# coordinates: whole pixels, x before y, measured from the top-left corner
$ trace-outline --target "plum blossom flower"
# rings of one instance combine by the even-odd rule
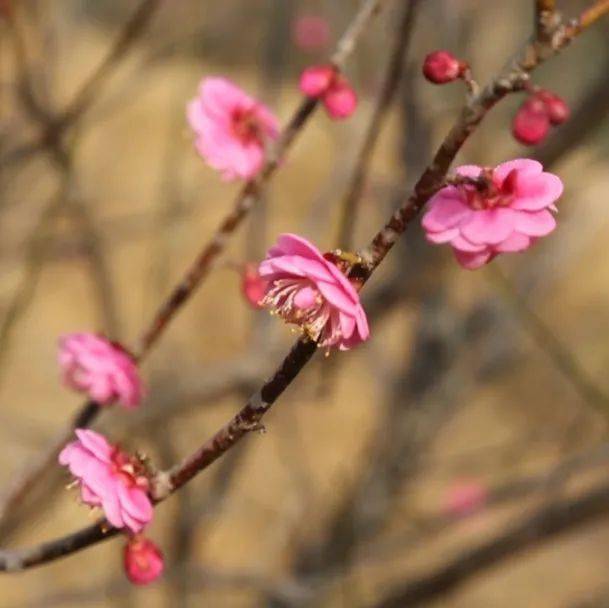
[[[68,467],[80,487],[82,502],[93,507],[101,507],[109,523],[116,528],[127,528],[137,535],[151,521],[153,514],[153,507],[148,495],[149,481],[141,461],[110,444],[102,435],[88,429],[75,429],[77,440],[66,445],[61,452],[58,459],[60,464]]]
[[[149,539],[138,535],[130,538],[124,548],[124,567],[127,578],[135,585],[145,585],[150,583],[157,579],[163,573],[164,567],[164,559],[161,551],[155,543]]]
[[[555,203],[563,191],[562,182],[556,175],[543,171],[542,165],[536,161],[528,159],[517,159],[500,164],[493,169],[470,165],[457,168],[454,184],[443,188],[430,199],[422,224],[428,240],[435,244],[449,243],[452,247],[458,262],[467,269],[479,268],[501,253],[520,252],[526,250],[539,238],[547,235],[554,230],[556,223],[551,211],[556,211]]]
[[[301,75],[299,87],[302,93],[310,97],[321,100],[329,116],[333,119],[343,119],[352,115],[357,106],[357,97],[354,90],[345,77],[341,74],[332,65],[322,65],[306,68]]]
[[[317,15],[300,15],[294,21],[292,27],[292,37],[295,45],[305,51],[312,52],[324,48],[328,44],[330,37],[330,27],[328,21],[324,17]]]
[[[488,499],[488,491],[486,486],[478,480],[459,480],[449,487],[444,500],[444,510],[446,514],[455,517],[464,517],[482,509],[485,505]]]
[[[316,247],[303,238],[293,234],[284,234],[279,236],[277,244],[270,249],[259,267],[259,275],[269,282],[262,304],[281,317],[288,323],[296,324],[321,347],[327,348],[336,346],[341,350],[346,350],[369,338],[369,329],[367,319],[354,286],[333,261],[331,255],[323,256]]]
[[[279,124],[277,119],[265,105],[251,97],[226,78],[220,77],[203,78],[199,86],[198,95],[187,105],[187,119],[196,136],[195,145],[199,153],[210,166],[220,172],[224,180],[251,179],[256,176],[263,166],[265,154],[265,146],[269,141],[277,139],[279,132]]]
[[[60,338],[58,359],[64,384],[77,391],[87,393],[91,399],[98,403],[106,405],[116,401],[128,408],[139,406],[144,390],[135,361],[120,345],[111,342],[103,337],[90,333],[71,333]]]
[[[268,283],[269,282],[260,276],[256,264],[248,263],[244,265],[241,274],[241,290],[247,302],[254,308],[261,308],[261,302],[265,295]]]

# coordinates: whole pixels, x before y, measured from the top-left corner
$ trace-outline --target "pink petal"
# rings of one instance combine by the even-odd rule
[[[535,175],[522,176],[518,173],[517,190],[517,194],[514,201],[511,206],[513,209],[520,210],[535,211],[543,209],[550,206],[562,195],[563,189],[562,181],[556,175],[546,172]]]
[[[554,230],[556,226],[556,221],[552,214],[547,209],[533,213],[525,212],[517,212],[514,223],[515,230],[525,235],[536,237],[545,236]]]
[[[477,253],[470,253],[453,249],[454,255],[461,266],[467,269],[472,270],[476,269],[486,264],[490,259],[492,254],[490,250]]]
[[[102,435],[89,429],[76,429],[75,433],[82,445],[94,455],[98,459],[105,462],[110,462],[111,456],[113,451],[113,447],[108,442]]]
[[[530,159],[517,159],[509,161],[500,164],[494,169],[493,174],[500,185],[507,176],[513,169],[517,169],[519,176],[539,174],[543,171],[543,166],[538,161]]]
[[[454,248],[462,251],[471,253],[485,251],[489,246],[485,244],[478,244],[472,243],[467,239],[461,235],[460,235],[451,240],[451,244]]]
[[[468,240],[477,244],[496,244],[504,240],[513,232],[515,212],[508,208],[497,208],[478,211],[471,215],[460,227],[462,235]]]
[[[459,236],[459,228],[450,228],[440,232],[426,232],[426,239],[430,242],[436,244],[443,244],[450,241],[455,238]]]
[[[318,292],[310,287],[305,287],[297,292],[294,298],[294,302],[295,306],[301,309],[306,309],[314,305],[318,294]]]
[[[475,212],[464,203],[459,192],[453,187],[446,187],[435,194],[429,202],[429,207],[422,220],[422,225],[425,230],[433,232],[439,232],[454,227],[459,223],[467,218]]]
[[[525,250],[532,245],[532,239],[528,236],[515,232],[504,241],[495,246],[494,249],[499,252],[519,252]]]

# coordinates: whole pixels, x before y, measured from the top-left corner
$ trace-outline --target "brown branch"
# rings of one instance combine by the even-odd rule
[[[346,194],[341,204],[341,212],[337,242],[337,246],[349,250],[352,245],[355,223],[358,213],[358,208],[373,154],[385,123],[387,112],[393,102],[404,72],[406,55],[412,35],[414,21],[419,0],[410,0],[401,10],[393,47],[390,53],[380,93],[364,136]]]
[[[425,605],[432,600],[453,590],[472,578],[504,560],[551,539],[560,534],[609,516],[609,485],[605,484],[577,497],[554,502],[537,510],[531,515],[524,517],[494,537],[472,548],[468,548],[448,560],[438,568],[401,586],[379,602],[374,604],[374,608],[405,608],[411,606]]]
[[[444,140],[431,163],[416,184],[412,195],[399,208],[366,249],[361,252],[363,263],[354,269],[353,275],[363,284],[380,264],[407,226],[416,216],[430,197],[442,186],[450,165],[465,142],[491,108],[509,93],[520,88],[530,72],[569,43],[573,37],[583,31],[585,26],[573,33],[561,26],[547,45],[534,41],[529,43],[513,62],[476,95],[469,99],[455,125]],[[251,431],[262,430],[261,419],[310,360],[316,349],[316,343],[299,338],[273,376],[248,401],[238,414],[211,437],[203,446],[176,468],[158,474],[154,481],[152,496],[157,501],[161,501],[206,468]],[[104,521],[78,532],[28,549],[0,553],[0,570],[27,568],[68,554],[116,534],[113,529],[104,535]],[[609,504],[609,488],[604,488],[601,502],[605,510]],[[589,501],[584,503],[584,515],[590,511]],[[591,504],[598,512],[598,496]],[[374,8],[371,14],[377,11],[376,3],[366,3]],[[560,516],[557,523],[565,525]],[[346,44],[342,52],[349,48]]]
[[[59,140],[69,128],[74,127],[94,102],[103,86],[118,66],[122,62],[145,31],[157,10],[161,4],[161,0],[143,0],[123,27],[107,54],[77,91],[62,113],[58,117],[51,118],[39,107],[31,89],[29,80],[22,80],[22,85],[27,85],[27,97],[31,109],[37,110],[38,119],[44,118],[42,133],[35,139],[7,152],[0,160],[0,169],[24,160],[46,149],[51,142]],[[22,66],[26,66],[26,55],[22,45],[21,38],[17,37],[15,43],[18,60]],[[13,27],[13,32],[19,32]]]
[[[552,30],[556,21],[560,17],[555,13],[556,9],[556,0],[534,0],[535,16],[535,28],[536,36],[538,40],[547,42],[552,34]]]
[[[317,99],[305,98],[295,111],[270,154],[258,177],[245,184],[235,199],[232,210],[221,222],[211,239],[207,242],[181,281],[173,290],[165,302],[160,306],[151,323],[142,335],[135,351],[138,358],[143,358],[159,338],[165,328],[206,277],[216,259],[223,253],[229,238],[239,227],[261,195],[302,128],[312,115],[318,104]],[[365,0],[356,16],[339,41],[330,61],[338,69],[342,69],[371,18],[377,14],[386,0]]]
[[[318,100],[308,99],[302,101],[285,128],[258,178],[246,184],[238,195],[232,211],[223,220],[214,235],[199,254],[181,281],[159,309],[149,327],[144,331],[134,352],[138,360],[142,360],[161,335],[163,331],[206,276],[217,258],[223,251],[230,236],[242,222],[260,195],[265,185],[277,170],[279,163],[315,109]],[[0,524],[2,519],[42,476],[76,427],[72,425],[60,435],[49,450],[31,466],[26,474],[21,475],[0,503]],[[340,70],[352,52],[370,19],[376,15],[386,0],[364,0],[359,11],[339,41],[330,61]],[[119,40],[123,55],[133,39],[133,33],[142,31],[142,17],[145,12],[142,5]],[[121,53],[113,51],[97,72],[103,76],[93,76],[83,90],[96,90],[107,75],[110,66],[115,64]],[[100,411],[100,406],[88,402],[75,417],[75,421],[87,421],[86,427],[96,418]],[[71,110],[72,120],[81,115],[87,105],[82,102],[70,104],[79,111]],[[80,99],[89,99],[89,93],[80,93]],[[138,24],[139,29],[135,28],[134,23]]]

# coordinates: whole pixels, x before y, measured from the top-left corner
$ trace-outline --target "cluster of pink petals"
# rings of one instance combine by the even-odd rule
[[[88,394],[91,399],[101,404],[109,404],[117,401],[127,408],[138,407],[143,395],[143,385],[135,361],[123,348],[100,336],[90,333],[74,333],[60,337],[58,358],[64,384],[75,390]]]
[[[306,68],[302,73],[299,86],[302,93],[310,97],[321,100],[324,105],[329,116],[334,119],[343,119],[352,115],[357,106],[357,95],[345,77],[341,74],[331,65],[322,65]]]
[[[562,182],[556,175],[543,171],[542,165],[537,161],[526,159],[517,159],[498,165],[495,169],[486,170],[481,167],[471,165],[459,167],[456,171],[457,177],[466,178],[461,183],[444,187],[432,197],[422,221],[428,240],[435,244],[450,243],[458,261],[466,269],[476,269],[487,263],[500,253],[525,251],[539,238],[547,235],[554,230],[556,223],[551,211],[557,211],[554,204],[563,192]],[[482,186],[473,184],[476,179],[484,181]]]
[[[146,585],[154,581],[163,573],[164,567],[164,559],[161,551],[155,543],[150,539],[137,535],[130,538],[124,548],[124,567],[127,578],[134,584],[139,585]]]
[[[137,534],[152,520],[153,508],[148,494],[149,482],[142,470],[139,461],[108,443],[103,436],[91,430],[76,429],[77,440],[66,445],[59,455],[59,463],[67,467],[80,485],[81,498],[84,503],[93,507],[101,507],[109,523],[116,528],[127,528]]]
[[[268,281],[262,278],[258,271],[257,265],[250,263],[244,265],[241,276],[241,290],[244,297],[251,307],[257,309],[262,307],[261,302],[265,295],[268,285]]]
[[[482,509],[485,505],[488,499],[488,491],[486,486],[480,482],[475,480],[463,480],[457,482],[450,487],[445,498],[444,509],[447,514],[453,517],[464,517]]]
[[[294,20],[292,28],[292,37],[295,45],[305,51],[315,51],[324,48],[329,43],[330,37],[330,27],[328,21],[324,17],[317,15],[301,15]]]
[[[361,305],[357,291],[335,263],[324,257],[316,247],[303,238],[293,234],[283,234],[278,239],[277,244],[268,251],[266,259],[259,265],[259,275],[269,283],[262,304],[287,322],[300,326],[311,339],[316,340],[321,347],[337,347],[342,350],[346,350],[369,338],[369,329],[366,315]]]
[[[199,86],[198,96],[188,104],[187,115],[190,125],[196,136],[195,144],[198,151],[205,161],[213,168],[219,171],[225,180],[245,179],[249,180],[256,176],[263,166],[265,155],[265,147],[270,140],[275,140],[279,134],[279,124],[277,119],[265,105],[251,97],[226,78],[213,77],[203,79]]]

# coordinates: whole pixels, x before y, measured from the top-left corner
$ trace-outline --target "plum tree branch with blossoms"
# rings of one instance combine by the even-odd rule
[[[405,229],[432,196],[445,186],[449,168],[462,146],[491,109],[509,93],[521,90],[528,80],[529,74],[540,64],[566,46],[574,38],[609,10],[609,2],[597,2],[583,13],[578,21],[565,23],[559,20],[546,42],[535,37],[506,69],[478,92],[476,87],[470,87],[470,96],[456,123],[439,148],[432,161],[415,185],[413,194],[403,203],[369,245],[356,256],[331,258],[323,265],[321,254],[311,246],[290,237],[283,237],[265,262],[270,276],[296,252],[305,255],[332,274],[334,280],[343,286],[345,279],[336,268],[342,267],[359,290],[383,260]],[[299,339],[273,375],[248,401],[244,407],[193,454],[176,467],[153,475],[149,491],[153,502],[160,502],[177,490],[206,468],[251,432],[262,429],[262,418],[313,356],[319,344],[337,344],[346,337],[327,333],[333,329],[324,326],[323,331],[308,334]],[[44,563],[84,548],[120,532],[118,528],[109,527],[105,519],[73,534],[28,549],[0,552],[0,569],[13,571]],[[293,298],[311,302],[309,293],[298,293],[285,298],[284,286],[276,284],[267,294],[267,298],[274,298],[280,314],[293,323]],[[358,324],[358,341],[367,338],[367,326]],[[345,295],[352,295],[345,286]],[[270,279],[278,284],[281,279]]]
[[[224,251],[230,238],[246,218],[276,171],[301,130],[311,117],[319,102],[317,98],[305,96],[290,118],[273,146],[269,146],[268,158],[255,177],[247,181],[236,196],[232,210],[223,219],[211,238],[203,247],[192,264],[164,302],[160,305],[151,322],[142,333],[132,353],[137,361],[141,362],[161,336],[170,321],[174,318],[204,280],[216,260]],[[56,124],[60,133],[78,121],[93,100],[96,92],[144,29],[160,0],[144,0],[118,37],[114,46],[100,65],[78,91]],[[88,400],[74,416],[68,428],[59,435],[50,448],[22,473],[0,502],[0,522],[20,499],[38,482],[55,460],[60,450],[70,438],[74,429],[90,426],[102,410],[100,404],[94,400]],[[336,48],[329,61],[335,70],[342,70],[370,21],[379,13],[388,0],[363,0],[359,10],[337,43]]]

